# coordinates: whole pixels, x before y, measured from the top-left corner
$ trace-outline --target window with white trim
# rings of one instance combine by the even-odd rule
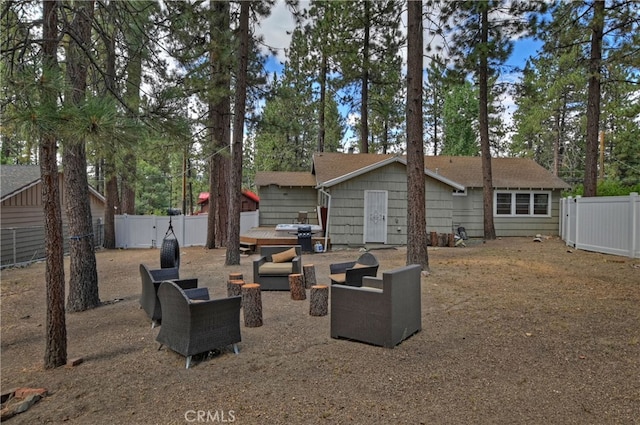
[[[531,191],[494,191],[494,216],[551,216],[551,192],[543,191],[529,192]]]

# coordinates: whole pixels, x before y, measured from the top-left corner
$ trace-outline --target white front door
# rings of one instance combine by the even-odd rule
[[[366,190],[364,194],[364,243],[386,243],[387,239],[387,203],[388,195],[387,191],[371,190]]]

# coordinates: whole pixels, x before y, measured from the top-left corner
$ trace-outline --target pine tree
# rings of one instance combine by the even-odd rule
[[[62,207],[60,201],[60,195],[57,162],[57,137],[50,126],[43,123],[39,149],[44,215],[46,266],[45,276],[47,299],[46,330],[46,343],[44,359],[45,370],[65,365],[67,359],[67,342],[65,308],[64,304],[65,292],[64,257],[62,226]],[[55,115],[57,96],[55,82],[58,78],[59,69],[57,60],[58,38],[58,25],[59,1],[44,1],[43,2],[43,28],[42,57],[43,75],[41,82],[41,99],[44,113]]]
[[[66,77],[68,86],[65,95],[65,107],[69,110],[76,111],[81,122],[77,127],[78,131],[68,135],[64,140],[62,160],[64,169],[64,183],[66,208],[69,230],[69,252],[70,260],[69,291],[67,303],[67,309],[72,312],[82,311],[99,306],[97,265],[94,251],[93,230],[87,174],[86,132],[91,132],[99,119],[98,115],[90,114],[90,108],[86,107],[86,92],[89,61],[88,53],[91,43],[91,32],[94,14],[95,1],[86,1],[72,5],[73,19],[68,30],[72,36],[68,42],[66,57]]]
[[[441,151],[441,155],[466,156],[478,156],[480,151],[477,135],[478,121],[478,92],[468,80],[457,84],[449,83],[448,90],[445,96],[442,114],[443,116],[444,138]]]
[[[500,64],[507,59],[513,48],[513,37],[522,35],[536,23],[534,13],[544,9],[545,3],[534,1],[512,1],[489,0],[478,2],[441,2],[441,20],[451,38],[450,53],[459,68],[473,73],[479,88],[479,115],[478,119],[483,173],[483,199],[484,233],[485,239],[495,239],[496,235],[493,219],[493,185],[491,161],[490,120],[490,83]]]
[[[425,166],[424,159],[422,108],[423,40],[422,11],[422,1],[409,1],[407,16],[407,95],[406,106],[407,140],[407,227],[413,230],[407,234],[407,264],[421,264],[423,271],[429,271],[429,263],[427,247],[425,178],[424,170]]]
[[[249,16],[252,2],[246,1],[241,3],[238,27],[238,53],[239,57],[235,91],[233,130],[233,137],[231,165],[230,188],[229,229],[229,236],[226,253],[225,265],[240,265],[240,213],[242,182],[243,143],[246,106],[250,34],[249,33]]]

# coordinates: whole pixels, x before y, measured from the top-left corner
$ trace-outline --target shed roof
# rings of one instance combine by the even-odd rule
[[[0,201],[3,201],[41,182],[40,169],[39,165],[2,165],[0,168],[0,182],[1,192]],[[102,202],[106,202],[106,198],[89,184],[89,192]]]
[[[254,201],[255,202],[259,202],[260,200],[259,196],[253,192],[247,189],[243,189],[241,193],[244,196]],[[208,202],[210,196],[210,192],[200,192],[198,199],[197,204],[203,204],[207,202]]]
[[[0,183],[1,199],[4,200],[23,190],[24,190],[38,183],[40,179],[40,169],[38,165],[2,165],[0,168]]]
[[[306,172],[256,172],[255,181],[257,187],[273,185],[291,187],[316,187],[316,178],[312,173]]]

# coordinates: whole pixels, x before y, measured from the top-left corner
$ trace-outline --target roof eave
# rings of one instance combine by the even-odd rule
[[[29,189],[30,188],[38,184],[41,180],[40,177],[32,182],[29,183],[17,189],[16,189],[0,198],[0,202],[3,202],[19,193]]]
[[[463,191],[467,189],[465,186],[452,180],[445,177],[440,174],[436,173],[425,167],[424,170],[424,174],[432,178],[450,186],[455,189]],[[398,160],[406,166],[406,161],[407,160],[403,159]]]

